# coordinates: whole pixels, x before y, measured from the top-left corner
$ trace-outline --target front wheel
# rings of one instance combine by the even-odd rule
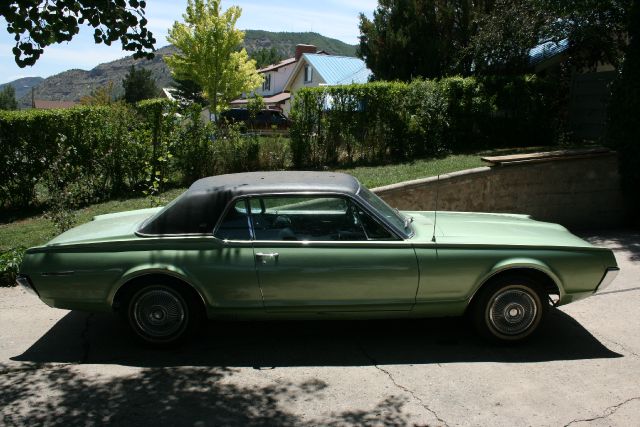
[[[482,335],[494,341],[503,342],[516,342],[524,340],[536,331],[544,318],[548,307],[547,300],[536,282],[526,277],[511,276],[498,279],[481,290],[479,297],[473,308],[473,315],[475,326]]]
[[[183,340],[190,331],[197,325],[197,306],[190,299],[188,294],[172,284],[168,283],[149,283],[133,292],[127,306],[127,316],[129,324],[136,336],[147,343],[159,346],[173,345]]]

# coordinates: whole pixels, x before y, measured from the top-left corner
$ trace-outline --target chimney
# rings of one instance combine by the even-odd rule
[[[302,54],[307,53],[316,53],[317,49],[315,45],[298,44],[297,46],[296,44],[295,55],[295,60],[298,61],[302,55]]]

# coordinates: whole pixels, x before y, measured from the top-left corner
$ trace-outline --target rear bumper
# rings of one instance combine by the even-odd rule
[[[31,293],[34,295],[39,296],[29,277],[25,275],[19,275],[15,278],[18,285],[19,285],[29,293]]]
[[[606,269],[606,270],[599,284],[596,289],[595,293],[599,293],[608,288],[617,276],[620,270],[618,267],[610,267]]]

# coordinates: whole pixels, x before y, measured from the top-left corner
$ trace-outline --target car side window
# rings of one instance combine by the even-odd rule
[[[251,240],[251,237],[249,229],[249,222],[247,214],[247,205],[245,200],[240,200],[233,205],[226,213],[224,218],[220,223],[214,235],[221,240]]]
[[[253,198],[250,203],[254,232],[256,240],[292,241],[361,241],[368,239],[352,202],[344,198],[338,197],[312,197],[278,196],[274,197]]]
[[[396,237],[386,229],[383,225],[362,209],[358,207],[356,210],[356,212],[363,227],[367,237],[370,240],[396,240]]]

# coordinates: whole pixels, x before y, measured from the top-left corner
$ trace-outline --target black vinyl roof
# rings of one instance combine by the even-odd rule
[[[295,171],[283,171],[281,172],[254,172],[220,175],[201,179],[193,183],[189,189],[190,192],[211,191],[231,192],[234,196],[248,194],[280,193],[285,192],[332,192],[356,194],[360,186],[356,178],[348,174],[331,172]]]
[[[331,172],[250,172],[245,173],[221,175],[201,179],[193,183],[188,190],[143,224],[137,232],[142,235],[171,235],[212,233],[214,227],[230,200],[239,196],[254,194],[271,194],[297,192],[311,192],[349,194],[355,195],[360,187],[358,180],[347,174]]]

